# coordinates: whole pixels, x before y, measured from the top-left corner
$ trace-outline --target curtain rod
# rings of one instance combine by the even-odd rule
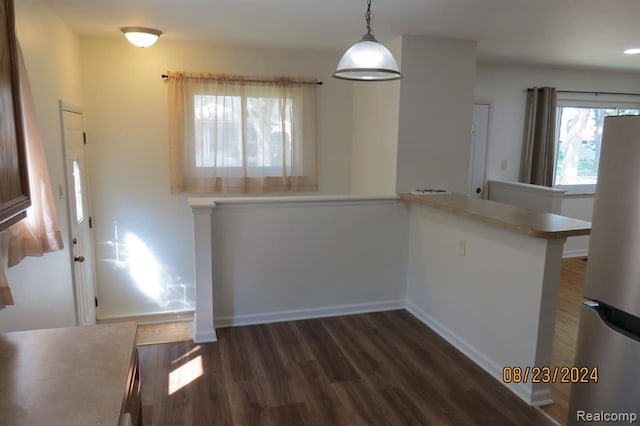
[[[638,93],[613,92],[593,91],[584,91],[562,90],[557,90],[557,93],[561,93],[584,94],[592,94],[596,96],[601,95],[611,95],[632,96],[640,96],[640,94]],[[529,88],[524,91],[526,92],[534,90],[534,88]]]
[[[310,84],[323,85],[323,82],[321,81],[317,81],[315,82],[299,82],[296,84]],[[266,82],[263,80],[242,80],[249,83],[261,83]],[[164,80],[166,80],[170,77],[166,74],[162,74],[161,77]]]

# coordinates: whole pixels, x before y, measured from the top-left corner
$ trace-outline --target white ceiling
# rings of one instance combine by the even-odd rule
[[[640,72],[640,56],[629,56],[622,53],[625,48],[640,47],[640,0],[373,0],[373,33],[381,42],[399,35],[425,35],[477,40],[480,60],[613,69]],[[229,44],[342,51],[365,33],[364,16],[366,0],[71,0],[42,0],[80,36],[121,36],[119,28],[123,26],[147,26],[165,31],[161,39]]]

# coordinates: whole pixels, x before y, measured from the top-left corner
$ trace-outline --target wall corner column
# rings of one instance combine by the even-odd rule
[[[542,285],[540,299],[540,307],[538,319],[538,333],[534,366],[552,366],[552,357],[559,289],[562,267],[563,247],[567,237],[561,237],[547,240]],[[547,383],[531,383],[531,405],[538,406],[546,405],[554,402],[551,393],[551,385]]]
[[[192,209],[194,217],[194,244],[195,278],[195,299],[196,311],[194,315],[193,330],[195,343],[216,342],[217,338],[214,324],[213,301],[213,263],[212,232],[212,215],[215,204],[212,200],[190,199],[189,203]]]

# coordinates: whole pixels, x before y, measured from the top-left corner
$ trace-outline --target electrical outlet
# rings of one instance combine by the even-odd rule
[[[508,166],[508,163],[506,159],[502,159],[500,164],[501,168],[502,171],[506,171]]]
[[[466,256],[467,242],[466,240],[460,240],[458,243],[458,249],[457,251],[459,256]]]

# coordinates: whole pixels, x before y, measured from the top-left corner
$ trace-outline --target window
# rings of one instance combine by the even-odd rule
[[[254,193],[300,191],[316,191],[316,81],[294,81],[284,78],[268,79],[202,74],[169,73],[170,94],[169,113],[171,155],[171,192],[212,193]]]
[[[567,101],[558,101],[557,115],[556,146],[554,185],[567,188],[576,191],[594,191],[598,176],[597,177],[604,121],[604,117],[614,115],[640,115],[640,104],[626,104],[618,102]]]
[[[82,179],[79,160],[72,160],[72,166],[73,180],[75,195],[75,203],[76,223],[80,224],[84,219],[83,196]]]
[[[222,167],[232,169],[238,174],[243,166],[249,169],[249,176],[252,169],[266,169],[268,174],[277,175],[284,164],[289,174],[292,172],[293,152],[291,145],[292,126],[296,110],[295,99],[291,98],[280,99],[272,97],[249,97],[243,98],[239,96],[216,96],[196,94],[193,98],[194,118],[194,142],[195,146],[194,161],[197,168]]]

